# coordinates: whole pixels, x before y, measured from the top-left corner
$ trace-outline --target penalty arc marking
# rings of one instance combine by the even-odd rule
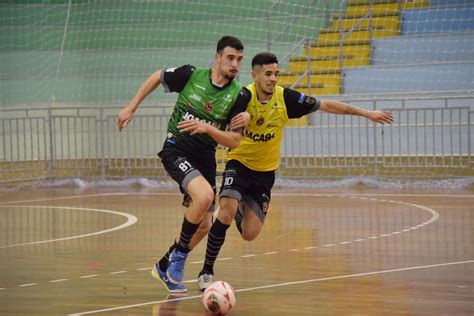
[[[68,240],[82,238],[99,235],[123,229],[130,226],[134,225],[138,220],[136,216],[127,213],[115,211],[99,209],[87,208],[72,207],[58,206],[37,206],[27,205],[15,206],[11,205],[5,206],[0,205],[0,208],[38,208],[47,209],[74,210],[95,212],[108,213],[124,217],[128,220],[120,225],[107,229],[99,231],[78,235],[60,238],[46,240],[36,241],[6,245],[0,245],[0,249],[22,246],[55,242]]]

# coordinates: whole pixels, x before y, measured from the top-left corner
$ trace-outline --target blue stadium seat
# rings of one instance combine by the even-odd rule
[[[461,31],[474,31],[474,7],[470,7],[466,8],[462,7],[457,8],[435,8],[415,10],[407,10],[402,12],[401,34],[426,33],[448,32]]]
[[[458,90],[470,90],[474,89],[474,60],[473,62],[441,64],[415,64],[392,67],[390,66],[382,66],[358,68],[344,69],[343,76],[344,93],[349,94],[372,93],[409,92],[431,91],[436,92]]]
[[[473,54],[474,50],[474,32],[463,33],[427,34],[394,37],[374,40],[372,44],[373,49],[372,54],[372,65],[392,64],[415,63],[438,62],[454,62],[474,60]]]

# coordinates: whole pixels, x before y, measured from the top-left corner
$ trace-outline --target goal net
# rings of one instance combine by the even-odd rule
[[[203,67],[211,67],[217,40],[224,35],[236,35],[245,44],[245,56],[239,79],[244,85],[251,82],[250,61],[255,53],[270,50],[279,57],[281,72],[279,83],[317,97],[345,100],[369,109],[392,109],[397,122],[391,127],[376,127],[363,118],[336,117],[317,113],[291,123],[282,148],[282,167],[279,176],[314,178],[318,177],[391,176],[472,176],[472,99],[474,64],[474,7],[468,0],[347,0],[271,0],[253,1],[175,0],[98,0],[14,0],[0,3],[0,114],[0,185],[49,179],[78,178],[101,178],[166,177],[156,156],[164,140],[167,120],[177,94],[165,94],[160,87],[144,101],[133,123],[120,135],[114,126],[117,112],[130,101],[141,84],[154,70],[188,64]],[[221,161],[226,154],[221,148],[217,153]]]

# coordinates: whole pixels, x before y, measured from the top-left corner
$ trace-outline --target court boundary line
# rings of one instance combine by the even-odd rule
[[[14,207],[15,208],[26,207],[62,209],[78,210],[82,210],[109,213],[126,217],[128,221],[114,228],[97,232],[49,240],[39,241],[9,245],[0,245],[0,249],[10,248],[12,247],[30,245],[47,243],[94,236],[122,229],[131,226],[139,220],[135,216],[127,213],[117,211],[88,208],[83,208],[64,206],[46,206],[24,205],[11,205],[13,202],[6,202],[4,203],[0,203],[0,208]],[[438,212],[426,206],[412,203],[398,201],[370,198],[362,195],[350,194],[318,194],[288,193],[284,193],[279,196],[312,196],[349,198],[362,200],[366,200],[399,204],[410,206],[428,211],[432,213],[432,218],[414,227],[407,228],[410,230],[419,228],[438,220],[439,216]],[[182,195],[179,193],[169,194],[164,192],[160,193],[140,193],[116,192],[114,193],[108,193],[88,195],[69,196],[47,199],[28,200],[28,202],[50,201],[53,200],[103,196],[134,195]],[[392,232],[392,233],[381,235],[376,237],[386,237],[400,232]],[[27,201],[19,201],[15,203],[21,203]]]
[[[474,198],[474,195],[438,194],[400,194],[380,193],[382,194],[372,193],[362,194],[350,193],[346,194],[342,193],[298,193],[272,193],[272,196],[347,196],[368,197],[372,196],[374,197],[378,196],[381,197],[385,196],[396,197],[428,197],[451,198]],[[105,196],[113,196],[136,195],[164,195],[181,196],[181,193],[173,192],[112,192],[110,193],[89,194],[83,195],[73,195],[60,197],[48,198],[25,200],[20,200],[4,202],[0,202],[0,205],[8,205],[18,203],[24,203],[37,202],[61,200]]]
[[[5,208],[9,207],[18,208],[36,208],[59,209],[76,210],[98,212],[107,213],[122,216],[128,219],[127,221],[117,226],[107,229],[90,233],[60,238],[22,243],[7,245],[0,245],[0,249],[4,249],[9,248],[28,245],[48,243],[67,240],[82,238],[99,235],[123,229],[133,225],[138,221],[137,217],[131,214],[116,211],[99,209],[87,208],[72,207],[64,206],[46,206],[24,205],[0,205],[0,208]]]
[[[405,205],[411,207],[413,207],[427,211],[431,213],[432,218],[420,224],[398,231],[383,234],[376,236],[371,236],[354,240],[346,241],[318,246],[307,247],[303,249],[316,249],[322,247],[330,247],[345,244],[350,244],[354,242],[364,241],[382,238],[421,228],[434,222],[439,219],[439,213],[433,209],[420,205],[406,202],[372,198],[362,196],[352,195],[351,196],[340,194],[335,195],[321,194],[313,194],[317,196],[345,198],[361,200],[365,200],[381,202],[385,202]],[[57,239],[55,240],[41,241],[22,244],[10,245],[2,247],[0,245],[0,249],[4,248],[41,243],[60,241],[63,239]],[[68,209],[66,208],[76,209],[73,207],[43,206],[29,206],[15,205],[12,207],[18,208],[22,207],[59,208]],[[71,239],[85,237],[89,236],[74,236],[66,239]],[[274,252],[264,253],[261,255],[275,254],[280,252],[272,251]],[[112,213],[118,213],[120,212],[105,210],[101,211]],[[103,194],[94,194],[94,196],[109,195],[109,193],[105,193]],[[230,259],[233,258],[222,258],[218,261]],[[202,261],[198,261],[190,263],[194,264],[197,263],[202,263]],[[5,208],[9,206],[0,205],[0,209],[1,207]],[[111,193],[116,197],[117,193]],[[95,234],[106,233],[106,231]],[[193,282],[193,280],[188,280],[187,282]],[[119,193],[125,195],[129,193]],[[167,193],[158,193],[160,195]],[[288,193],[289,196],[294,194]],[[129,271],[122,271],[123,273]],[[75,208],[80,210],[81,208]],[[2,288],[3,291],[6,288]],[[71,196],[71,198],[76,196]],[[307,195],[314,196],[309,194]]]
[[[259,286],[235,290],[238,292],[245,292],[278,287],[320,282],[343,279],[353,278],[373,275],[409,271],[432,268],[449,266],[465,264],[474,263],[474,260],[467,260],[463,261],[449,262],[435,264],[409,267],[375,271],[329,277],[296,281]],[[82,312],[71,314],[68,316],[76,316],[113,311],[145,306],[155,304],[159,304],[167,302],[190,300],[191,299],[201,298],[202,294],[200,295],[189,296],[177,298],[169,300],[162,300],[128,305],[109,308]]]
[[[9,245],[5,246],[0,246],[0,249],[18,246],[34,244],[38,244],[65,240],[92,236],[106,233],[124,228],[132,225],[137,222],[137,218],[131,214],[108,210],[69,207],[67,206],[42,206],[20,205],[10,205],[14,203],[31,202],[74,199],[89,197],[110,196],[145,195],[156,195],[160,196],[165,195],[180,196],[180,193],[166,192],[111,192],[105,193],[65,196],[60,197],[18,201],[0,202],[0,208],[5,208],[11,206],[16,208],[21,207],[55,208],[58,209],[73,209],[99,211],[120,215],[122,214],[129,219],[126,214],[136,219],[133,223],[126,225],[129,221],[119,226],[103,231],[87,234],[56,239],[51,240],[31,242],[22,244]],[[294,196],[331,197],[348,198],[402,204],[431,212],[433,216],[431,219],[409,229],[402,230],[407,231],[420,228],[433,222],[439,218],[439,214],[435,211],[425,206],[411,203],[398,201],[379,199],[373,198],[384,196],[418,197],[424,195],[412,194],[368,194],[316,193],[298,193],[276,193],[275,196]],[[457,198],[466,196],[460,195],[430,195],[430,197],[452,197]],[[393,232],[389,234],[385,234],[375,237],[369,237],[366,239],[373,239],[381,237],[385,237],[401,232]],[[323,245],[320,247],[334,246],[335,244]],[[351,242],[345,241],[338,244],[346,244]],[[310,247],[314,249],[319,247]],[[195,281],[191,279],[189,282]],[[467,195],[474,198],[474,196]]]

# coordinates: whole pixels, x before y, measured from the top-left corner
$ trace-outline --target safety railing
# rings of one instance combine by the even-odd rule
[[[344,101],[370,109],[391,109],[395,120],[393,125],[376,125],[361,117],[335,115],[319,112],[311,114],[308,127],[286,127],[282,150],[281,168],[278,175],[282,177],[302,177],[306,178],[359,176],[384,177],[451,177],[474,176],[473,142],[474,136],[472,96],[376,99],[357,99]],[[0,184],[49,179],[78,178],[114,178],[143,177],[158,178],[167,177],[156,154],[161,149],[165,136],[170,108],[145,108],[124,131],[118,132],[116,126],[116,115],[120,108],[89,108],[25,109],[3,112],[0,121]]]

